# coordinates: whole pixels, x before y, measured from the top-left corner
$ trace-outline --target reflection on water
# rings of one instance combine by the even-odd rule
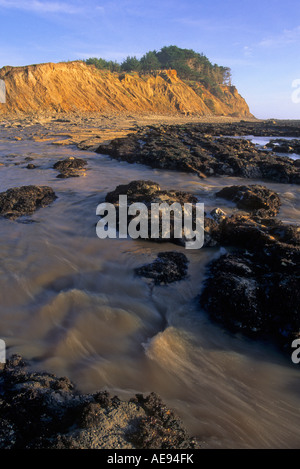
[[[36,369],[46,369],[60,375],[68,375],[82,391],[89,392],[106,388],[122,397],[132,396],[134,392],[158,392],[181,416],[190,432],[198,437],[206,447],[299,447],[300,429],[300,403],[298,369],[271,347],[231,335],[212,323],[199,308],[197,302],[207,263],[220,252],[216,249],[202,249],[198,251],[184,251],[190,260],[189,279],[166,287],[151,287],[147,280],[134,277],[133,268],[152,260],[160,250],[174,250],[174,245],[167,243],[163,245],[135,240],[100,240],[96,235],[96,207],[115,186],[136,179],[149,179],[159,183],[164,188],[190,191],[196,194],[208,210],[218,206],[229,213],[235,210],[234,205],[214,196],[221,186],[246,182],[238,178],[226,177],[201,180],[196,175],[151,169],[143,166],[117,162],[107,157],[48,144],[1,140],[0,145],[0,176],[1,192],[10,187],[28,184],[51,185],[59,198],[51,205],[35,213],[27,224],[18,221],[0,220],[1,239],[0,250],[0,283],[1,293],[0,336],[9,345],[9,353],[17,352],[32,360]],[[280,193],[283,203],[279,217],[288,222],[299,221],[300,190],[298,186],[269,183],[264,184]],[[57,172],[51,167],[59,158],[68,156],[86,157],[89,164],[84,177],[65,180],[56,179]],[[32,158],[38,169],[28,171],[26,157]]]
[[[250,136],[234,137],[230,137],[233,138],[243,138],[250,141],[265,151],[271,151],[270,147],[269,149],[264,147],[272,140],[290,140],[292,139],[289,137],[271,137],[273,136],[268,137],[264,136],[265,137],[260,137],[249,135]],[[300,158],[300,155],[299,155],[295,153],[276,153],[280,156],[285,156],[295,160]],[[294,140],[300,140],[299,136],[291,138]]]

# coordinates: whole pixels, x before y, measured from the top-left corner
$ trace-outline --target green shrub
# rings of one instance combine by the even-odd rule
[[[133,56],[128,56],[121,64],[100,58],[89,58],[84,62],[88,65],[94,65],[99,69],[105,69],[118,72],[123,71],[127,72],[138,71],[147,72],[159,70],[175,69],[181,79],[197,82],[201,83],[217,97],[221,97],[223,93],[219,85],[224,84],[231,86],[231,72],[230,68],[212,64],[208,58],[202,53],[198,53],[191,49],[183,49],[172,45],[163,47],[160,51],[153,50],[146,53],[140,60]]]

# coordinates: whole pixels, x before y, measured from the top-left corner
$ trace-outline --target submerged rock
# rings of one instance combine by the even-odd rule
[[[69,158],[59,161],[58,162],[54,164],[53,168],[59,170],[60,174],[56,177],[61,178],[79,177],[81,172],[85,169],[84,168],[88,163],[84,160],[79,158],[69,157]]]
[[[24,215],[32,215],[38,208],[45,207],[51,203],[57,198],[52,188],[47,186],[36,186],[30,185],[28,186],[24,186],[8,189],[7,191],[0,193],[0,216],[3,216],[7,218],[14,219]]]
[[[281,203],[280,198],[276,192],[260,185],[249,185],[245,186],[228,186],[216,193],[216,196],[235,202],[238,208],[250,211],[261,217],[272,217],[278,214]]]
[[[152,263],[135,269],[135,273],[139,276],[152,279],[154,280],[154,284],[158,285],[163,284],[167,284],[182,280],[187,277],[188,264],[188,260],[186,256],[182,253],[178,252],[163,252],[158,254],[157,259]]]
[[[122,401],[104,391],[93,394],[80,394],[68,378],[58,378],[52,374],[28,371],[22,357],[14,356],[4,365],[0,365],[0,386],[1,390],[0,407],[0,449],[42,449],[46,448],[63,449],[133,449],[159,448],[164,449],[192,449],[198,446],[197,442],[189,437],[181,422],[170,409],[166,407],[158,396],[153,393],[146,397],[138,395],[128,401]]]

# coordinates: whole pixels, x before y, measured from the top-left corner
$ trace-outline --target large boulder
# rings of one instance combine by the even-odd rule
[[[87,164],[87,161],[83,159],[71,157],[68,158],[63,160],[58,161],[54,164],[53,168],[58,170],[59,171],[58,178],[62,178],[79,177],[82,172]]]
[[[186,278],[187,274],[188,266],[188,259],[183,253],[177,252],[165,252],[159,253],[156,259],[153,263],[139,267],[135,269],[135,273],[139,276],[145,277],[146,278],[153,279],[155,285],[166,284],[172,283]]]
[[[176,244],[184,245],[185,241],[184,228],[183,205],[187,203],[194,205],[198,202],[198,198],[191,194],[182,191],[162,190],[158,184],[152,181],[146,180],[137,180],[125,185],[118,185],[115,190],[107,194],[105,201],[114,205],[118,209],[119,207],[119,199],[120,195],[126,195],[128,207],[134,203],[143,203],[147,210],[147,220],[146,218],[147,230],[145,239],[158,242],[173,242]],[[175,236],[175,230],[174,213],[170,212],[170,233],[164,236],[162,230],[161,216],[162,212],[161,211],[157,218],[157,222],[159,227],[157,235],[154,239],[151,229],[152,218],[154,217],[152,212],[153,208],[152,204],[166,204],[166,206],[170,206],[174,203],[178,203],[180,205],[182,218],[181,223],[181,232],[180,237]],[[128,219],[128,224],[135,217],[129,214]],[[117,212],[117,222],[119,223],[118,211]]]
[[[195,206],[199,201],[195,195],[182,191],[168,190],[164,190],[155,182],[147,180],[137,180],[126,184],[117,186],[116,189],[108,193],[105,200],[106,202],[114,204],[117,209],[119,206],[119,195],[127,195],[127,205],[138,202],[144,203],[148,210],[149,220],[148,218],[149,228],[151,223],[151,204],[155,203],[160,204],[165,203],[170,206],[174,203],[179,203],[182,208],[185,203],[192,204],[193,208],[192,212],[193,226],[193,230],[197,229],[195,224],[196,218]],[[211,214],[204,213],[204,246],[208,246],[212,247],[217,245],[219,240],[219,230],[221,222],[227,215],[219,209],[215,209]],[[169,241],[181,245],[185,245],[187,238],[185,235],[183,223],[182,224],[182,236],[179,238],[174,237],[174,216],[171,212],[171,229],[170,238],[164,239],[160,228],[159,237],[155,239],[151,238],[150,228],[147,239],[158,242]],[[129,223],[132,217],[128,217]]]
[[[158,184],[152,181],[146,180],[136,180],[124,185],[117,186],[115,190],[107,194],[105,201],[115,204],[118,204],[120,194],[121,195],[126,195],[128,203],[141,202],[150,207],[151,203],[158,203],[160,204],[165,202],[171,204],[178,201],[180,204],[189,203],[196,204],[198,201],[197,197],[191,194],[182,191],[168,190],[162,190]]]
[[[24,186],[8,189],[7,191],[0,193],[0,216],[3,216],[7,218],[14,219],[24,215],[32,215],[38,208],[45,207],[51,203],[57,198],[52,188],[47,186],[38,186],[30,185],[28,186]]]
[[[240,251],[224,255],[210,264],[208,268],[208,277],[205,282],[200,299],[200,303],[203,309],[209,313],[210,317],[233,332],[241,332],[254,338],[269,339],[275,340],[280,346],[290,348],[293,339],[300,337],[300,274],[299,270],[300,256],[300,247],[278,242],[255,251]]]

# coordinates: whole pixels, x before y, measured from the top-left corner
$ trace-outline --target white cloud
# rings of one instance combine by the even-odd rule
[[[80,13],[83,9],[69,3],[57,1],[51,1],[29,0],[0,0],[0,7],[11,9],[17,9],[30,11],[38,13],[58,13],[73,14]]]
[[[258,45],[262,47],[269,48],[274,47],[283,46],[295,43],[300,42],[300,26],[296,27],[296,28],[288,30],[288,29],[283,31],[278,35],[263,39]]]
[[[244,56],[247,57],[252,57],[253,55],[253,51],[252,47],[246,46],[244,46],[243,50],[244,52]]]

